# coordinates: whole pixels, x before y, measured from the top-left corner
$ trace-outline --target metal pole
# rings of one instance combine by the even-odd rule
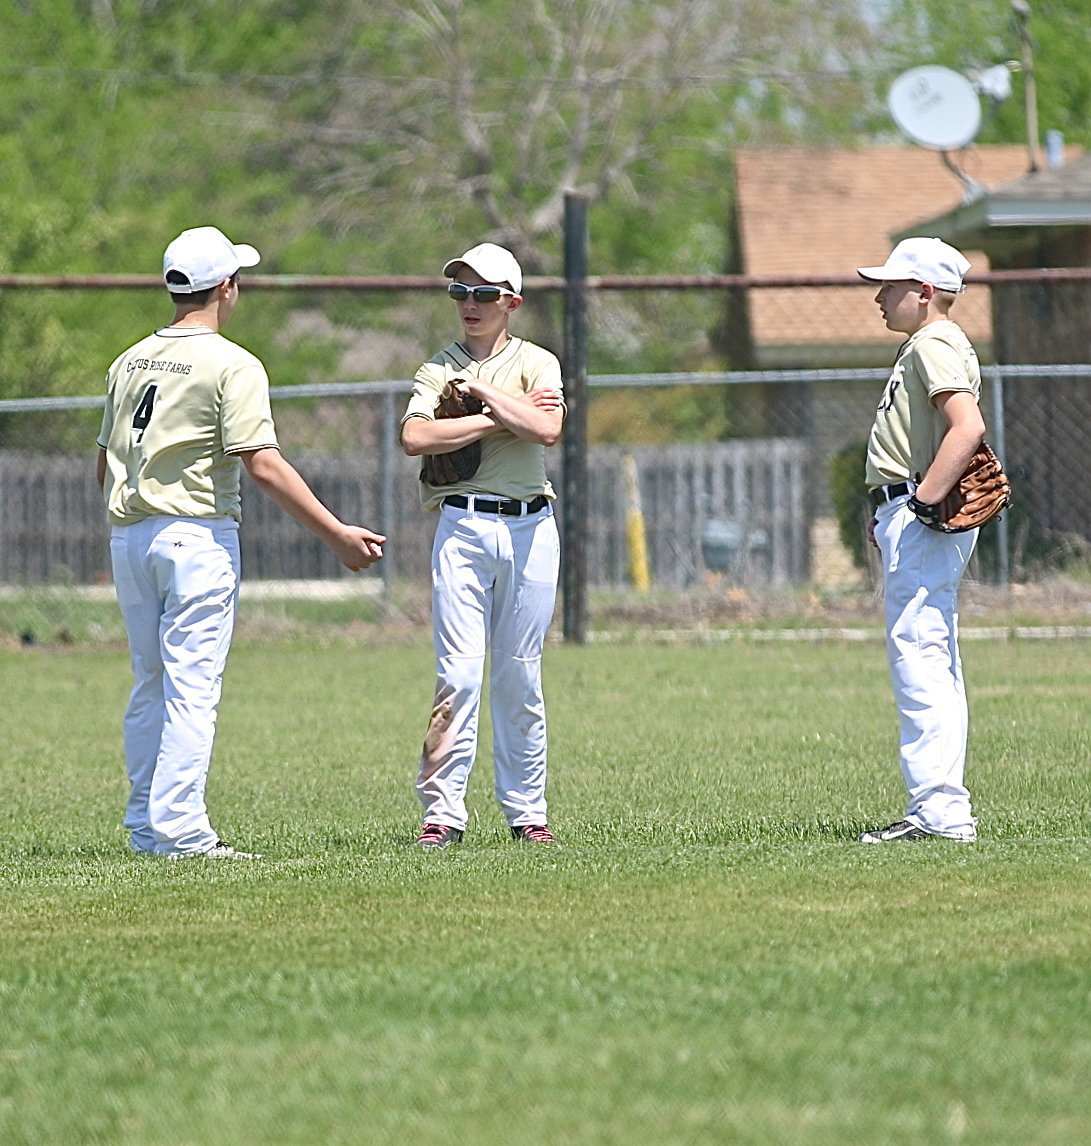
[[[1020,69],[1023,74],[1024,84],[1024,95],[1029,171],[1033,173],[1040,170],[1039,149],[1039,135],[1036,86],[1034,70],[1033,43],[1029,28],[1031,5],[1024,0],[1012,0],[1011,6],[1015,19],[1021,46],[1020,55],[1021,60]]]
[[[394,522],[394,462],[397,445],[397,424],[394,391],[389,389],[383,395],[382,443],[380,465],[380,520],[379,531],[390,537]],[[385,611],[390,609],[391,602],[391,567],[388,557],[379,562],[382,580],[382,598]]]
[[[1003,463],[1005,458],[1006,448],[1004,401],[1004,379],[1001,367],[995,366],[988,369],[991,382],[992,429],[990,435],[994,451]],[[1009,514],[1005,512],[997,520],[997,584],[1006,591],[1010,586],[1010,551]]]
[[[587,614],[586,597],[586,541],[588,533],[587,505],[587,298],[588,239],[587,220],[589,196],[566,192],[564,215],[564,271],[566,283],[564,298],[564,383],[567,414],[563,437],[563,576],[563,636],[566,641],[579,644],[585,643]]]

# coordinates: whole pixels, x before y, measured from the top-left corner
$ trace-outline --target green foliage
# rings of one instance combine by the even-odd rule
[[[868,569],[868,542],[866,527],[871,511],[864,479],[867,443],[862,441],[850,443],[833,454],[829,460],[830,493],[836,515],[840,540],[858,568]]]
[[[150,3],[104,4],[90,8],[48,2],[15,7],[0,47],[0,151],[8,193],[0,239],[0,271],[28,273],[157,273],[165,243],[182,228],[214,220],[232,237],[252,239],[264,254],[262,271],[282,270],[281,249],[313,226],[308,198],[293,188],[293,175],[261,148],[275,122],[270,113],[277,94],[246,79],[259,69],[310,65],[297,45],[314,45],[315,20],[325,28],[332,12],[314,4],[258,3],[226,9],[222,4],[172,5]],[[0,397],[96,392],[107,367],[122,348],[171,316],[166,293],[4,291],[0,296],[0,351],[5,362]],[[330,377],[332,352],[276,341],[294,299],[270,294],[262,299],[261,332],[248,343],[259,353],[276,345],[278,363],[291,381]],[[257,326],[242,309],[231,334],[243,342]]]
[[[594,268],[605,273],[717,272],[739,263],[731,235],[731,153],[740,142],[855,143],[892,134],[883,99],[891,78],[907,66],[932,61],[979,69],[1020,54],[1007,0],[984,0],[957,13],[933,0],[871,6],[852,0],[702,0],[679,7],[643,3],[526,5],[416,0],[254,0],[246,4],[152,0],[36,0],[7,6],[0,48],[0,159],[6,190],[0,272],[155,273],[167,240],[184,227],[211,221],[263,250],[262,272],[426,274],[467,243],[490,237],[515,245],[530,272],[557,273],[561,264],[560,206],[565,189],[588,193]],[[6,290],[0,296],[0,397],[94,392],[115,353],[169,315],[163,295]],[[399,308],[320,300],[339,314],[333,328],[304,341],[288,333],[299,298],[271,292],[240,312],[232,333],[271,362],[273,380],[318,380],[341,374],[340,353],[364,322],[420,340],[419,357],[435,347]],[[1071,142],[1091,142],[1091,63],[1084,49],[1085,5],[1074,0],[1038,0],[1031,21],[1042,128],[1059,127]],[[695,362],[722,361],[724,348],[707,345],[718,317],[628,300],[596,334],[594,369],[676,369]],[[1019,142],[1024,135],[1018,76],[1015,94],[986,126],[981,140]]]
[[[726,415],[726,400],[721,387],[699,386],[665,388],[638,388],[607,389],[593,392],[589,415],[589,438],[598,443],[645,444],[718,440],[727,437],[729,425]]]

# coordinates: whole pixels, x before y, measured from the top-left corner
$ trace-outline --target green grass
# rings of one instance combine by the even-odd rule
[[[0,642],[24,646],[105,644],[125,642],[124,624],[111,588],[106,586],[93,588],[90,595],[66,585],[43,585],[6,591],[0,598]],[[244,599],[241,611],[241,627],[244,632],[280,638],[287,636],[310,636],[316,633],[344,634],[346,630],[369,627],[383,618],[383,604],[378,595],[359,593],[342,598],[332,591],[328,598],[311,600],[287,597]]]
[[[1087,690],[1091,642],[969,642],[964,649],[972,709],[971,782],[983,838],[976,844],[856,845],[858,829],[897,817],[904,800],[894,761],[895,723],[880,643],[732,642],[721,646],[619,645],[550,648],[545,669],[551,720],[551,819],[563,843],[552,849],[512,845],[493,801],[487,755],[473,777],[471,829],[460,849],[424,856],[410,845],[420,815],[411,783],[432,689],[430,649],[423,642],[379,647],[331,638],[322,649],[302,642],[240,644],[231,656],[209,796],[215,824],[230,841],[269,853],[262,864],[152,861],[129,857],[118,821],[125,793],[118,728],[129,679],[123,651],[30,649],[0,654],[4,728],[0,772],[0,1143],[269,1144],[547,1141],[566,1144],[1084,1143],[1091,1140],[1091,1025]]]

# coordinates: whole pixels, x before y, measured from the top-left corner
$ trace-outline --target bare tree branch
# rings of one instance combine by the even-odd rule
[[[639,195],[633,173],[654,171],[663,149],[683,144],[685,132],[676,132],[700,106],[720,118],[720,133],[728,140],[768,105],[767,93],[775,88],[786,105],[803,106],[816,95],[793,74],[793,61],[823,59],[832,69],[868,47],[857,0],[820,0],[813,6],[794,0],[692,0],[682,5],[644,0],[527,0],[518,6],[466,0],[361,0],[352,10],[361,28],[384,18],[403,40],[401,63],[411,79],[391,82],[396,58],[370,64],[371,75],[336,85],[325,121],[284,126],[300,168],[317,175],[316,186],[332,200],[321,208],[330,217],[359,213],[373,193],[417,195],[437,201],[453,197],[475,211],[485,232],[508,240],[532,269],[542,265],[541,243],[561,225],[565,192],[578,188],[598,201],[620,190]],[[860,28],[858,45],[848,33]]]

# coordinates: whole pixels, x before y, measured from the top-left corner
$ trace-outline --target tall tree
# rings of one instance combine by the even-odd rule
[[[0,50],[0,156],[7,194],[0,236],[0,271],[150,271],[170,233],[195,222],[216,221],[230,233],[269,236],[264,271],[419,273],[449,255],[453,244],[489,237],[513,245],[530,273],[558,270],[563,194],[573,188],[589,194],[595,268],[602,271],[722,271],[729,262],[730,155],[740,142],[864,142],[894,136],[882,97],[897,71],[927,61],[976,70],[1019,55],[1009,0],[982,0],[953,12],[937,0],[689,0],[523,0],[251,0],[243,6],[212,0],[26,0],[8,7]],[[0,385],[6,393],[88,392],[113,349],[146,327],[162,309],[157,298],[0,294]],[[1087,0],[1034,0],[1031,15],[1041,125],[1087,143],[1091,129],[1091,59],[1084,51]],[[600,320],[599,368],[699,366],[713,313],[694,299],[628,297]],[[240,315],[240,332],[264,351],[283,336],[285,301],[267,296],[260,311]],[[1024,131],[1018,77],[1015,94],[986,125],[981,141],[1021,141]],[[279,361],[296,353],[296,378],[331,359],[317,344],[304,354],[276,342]],[[351,308],[327,298],[321,306],[336,319]],[[380,303],[351,303],[353,322]],[[399,321],[393,308],[373,317],[376,324]]]
[[[340,58],[328,61],[335,78],[328,98],[297,126],[293,162],[317,178],[321,217],[345,231],[372,217],[377,204],[390,203],[437,221],[448,221],[511,246],[531,273],[554,269],[565,191],[581,190],[595,203],[632,204],[688,224],[687,197],[704,209],[717,202],[717,177],[722,181],[733,142],[765,133],[796,136],[860,106],[858,78],[867,64],[873,34],[855,0],[695,0],[683,5],[631,0],[531,0],[514,6],[506,0],[366,0],[341,41]],[[372,43],[377,25],[385,25],[387,51],[379,57],[359,47],[362,34]]]

